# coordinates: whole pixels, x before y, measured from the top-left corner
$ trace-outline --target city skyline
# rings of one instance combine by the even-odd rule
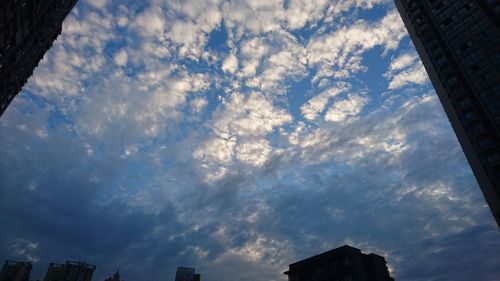
[[[32,277],[45,275],[43,266],[52,261],[81,260],[97,265],[93,280],[104,280],[120,268],[120,278],[140,281],[146,272],[150,281],[173,280],[178,265],[194,266],[204,281],[285,281],[288,264],[345,244],[385,257],[391,274],[397,281],[493,280],[500,275],[500,243],[498,228],[393,1],[389,0],[243,0],[239,1],[200,0],[80,0],[63,22],[62,31],[23,88],[0,118],[0,258],[33,261]]]
[[[290,269],[283,273],[288,276],[288,280],[293,281],[305,281],[322,280],[335,278],[335,280],[368,281],[395,281],[390,277],[386,263],[385,258],[374,253],[366,254],[359,249],[348,245],[344,245],[288,265]],[[83,261],[76,262],[68,260],[65,264],[49,263],[48,268],[43,281],[92,281],[92,275],[96,269],[96,265],[90,265]],[[32,262],[6,260],[2,268],[0,275],[0,281],[18,281],[41,280],[30,276],[31,271],[33,266]],[[201,274],[196,272],[196,267],[177,266],[174,281],[200,281]],[[112,277],[108,277],[103,281],[121,281],[119,270],[117,270]]]

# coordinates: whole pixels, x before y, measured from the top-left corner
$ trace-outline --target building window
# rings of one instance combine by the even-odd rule
[[[461,100],[458,104],[461,109],[465,109],[473,105],[472,104],[472,103],[470,99],[468,98],[464,98],[466,99]]]
[[[443,65],[447,63],[448,63],[448,62],[447,58],[443,56],[444,57],[440,57],[437,61],[438,65],[442,66]]]

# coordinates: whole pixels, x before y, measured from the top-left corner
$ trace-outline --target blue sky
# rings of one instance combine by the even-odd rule
[[[232,1],[135,1],[81,0],[64,22],[63,31],[18,96],[0,119],[0,222],[2,230],[0,249],[1,258],[35,261],[34,278],[42,277],[49,262],[63,262],[67,259],[84,260],[97,266],[94,280],[102,280],[119,268],[125,280],[173,280],[177,265],[195,266],[205,281],[254,280],[287,280],[282,273],[294,261],[346,244],[385,256],[395,280],[496,280],[500,274],[500,234],[392,1],[380,0],[332,1],[282,1],[264,0]]]

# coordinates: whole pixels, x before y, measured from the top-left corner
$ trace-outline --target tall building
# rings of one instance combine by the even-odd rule
[[[49,267],[45,276],[44,281],[91,281],[94,272],[96,267],[82,262],[67,261],[66,264],[62,264],[50,263]]]
[[[32,263],[28,262],[23,262],[11,261],[7,260],[4,264],[0,273],[0,281],[29,281],[30,275],[32,268]]]
[[[178,267],[176,273],[175,281],[200,281],[200,274],[196,274],[195,272],[195,268],[183,267]]]
[[[61,32],[63,20],[69,13],[78,0],[2,0],[0,7],[0,117],[7,107],[22,88],[45,53],[51,46],[53,42]]]
[[[390,275],[387,268],[385,259],[379,255],[373,254],[364,254],[359,249],[346,245],[323,253],[289,265],[289,270],[283,273],[288,275],[288,281],[323,281],[327,280],[350,281],[395,281]]]
[[[469,163],[497,223],[500,227],[500,20],[500,0],[395,0],[399,12],[453,128]]]

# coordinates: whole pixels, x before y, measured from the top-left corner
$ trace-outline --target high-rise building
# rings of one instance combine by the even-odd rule
[[[394,281],[388,271],[384,257],[374,254],[364,254],[359,249],[346,245],[289,265],[289,270],[283,273],[288,275],[288,281],[317,281],[330,280],[353,281]]]
[[[82,262],[67,261],[66,264],[62,264],[50,263],[49,267],[45,276],[44,281],[91,281],[94,272],[96,267]]]
[[[23,262],[11,261],[7,260],[4,264],[0,273],[0,281],[29,281],[30,275],[32,268],[32,263],[28,262]]]
[[[175,281],[200,281],[200,274],[196,274],[195,272],[195,268],[185,267],[178,267],[176,273]]]
[[[500,0],[395,0],[399,12],[433,85],[460,143],[467,159],[497,223],[500,227],[500,20]]]
[[[0,117],[7,107],[22,88],[45,53],[51,46],[53,42],[61,32],[62,28],[62,22],[69,13],[78,0],[2,0],[0,7]]]

